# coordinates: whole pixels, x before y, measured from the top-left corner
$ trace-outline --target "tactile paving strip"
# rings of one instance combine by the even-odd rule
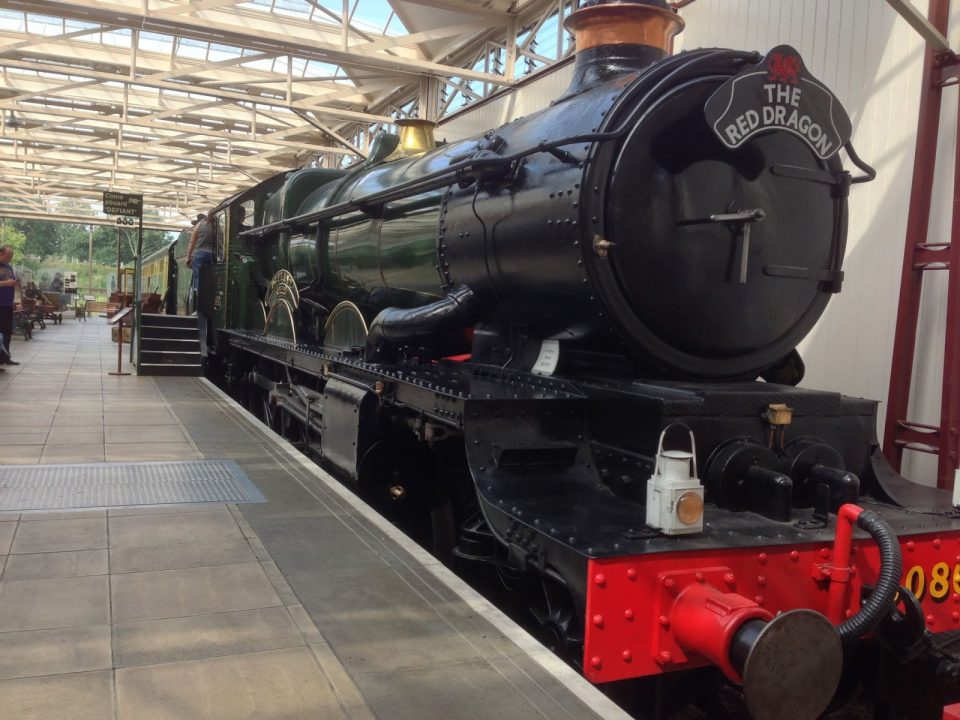
[[[222,459],[125,463],[118,462],[68,465],[0,466],[0,511],[48,510],[213,502],[247,503],[265,502],[265,498],[234,461]]]

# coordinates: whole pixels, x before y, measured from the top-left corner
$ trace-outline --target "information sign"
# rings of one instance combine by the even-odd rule
[[[103,191],[103,212],[107,215],[131,217],[142,217],[143,201],[143,196],[140,194],[127,194],[107,191]]]

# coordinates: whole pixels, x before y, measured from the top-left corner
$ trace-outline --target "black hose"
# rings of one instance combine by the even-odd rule
[[[899,589],[902,570],[902,558],[898,539],[888,524],[878,514],[865,509],[857,518],[857,525],[870,534],[879,547],[881,562],[879,576],[873,592],[862,604],[859,612],[839,625],[837,629],[842,641],[845,646],[853,643],[872,630],[887,616],[894,606],[896,596]]]

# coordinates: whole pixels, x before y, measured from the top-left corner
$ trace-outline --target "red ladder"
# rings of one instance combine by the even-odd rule
[[[957,56],[948,50],[928,45],[925,56],[912,184],[884,436],[884,453],[894,467],[900,471],[904,449],[939,454],[937,481],[938,488],[953,488],[955,471],[960,467],[960,132],[957,144],[951,238],[954,242],[928,244],[927,239],[936,156],[942,91],[946,85],[956,84],[960,76]],[[926,271],[946,269],[949,274],[940,426],[922,424],[907,420],[923,276]],[[942,35],[946,35],[949,15],[949,0],[930,0],[928,21]]]

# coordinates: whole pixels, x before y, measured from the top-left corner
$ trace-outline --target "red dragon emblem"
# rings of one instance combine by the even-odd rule
[[[770,81],[796,84],[799,80],[801,68],[801,62],[799,57],[795,55],[785,55],[781,53],[773,53],[770,58],[768,64],[768,77]]]

